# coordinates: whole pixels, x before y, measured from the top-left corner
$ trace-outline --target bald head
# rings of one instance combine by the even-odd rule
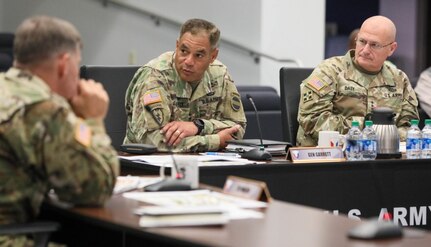
[[[365,20],[362,25],[360,29],[360,33],[365,32],[374,35],[379,36],[385,43],[394,42],[396,37],[396,29],[395,25],[389,18],[382,16],[374,16]]]
[[[357,36],[357,39],[355,51],[355,63],[365,70],[373,73],[380,71],[386,59],[393,54],[397,47],[397,43],[395,40],[396,32],[396,28],[393,22],[385,16],[373,16],[364,21]]]

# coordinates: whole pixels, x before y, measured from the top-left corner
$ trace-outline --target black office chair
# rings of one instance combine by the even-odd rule
[[[111,138],[113,147],[119,151],[125,137],[127,122],[127,118],[125,110],[125,94],[128,86],[135,73],[141,66],[103,66],[93,65],[95,66],[82,65],[80,72],[81,78],[90,79],[101,82],[108,93],[110,98],[110,103],[108,112],[105,121],[106,132]]]
[[[34,243],[36,247],[44,247],[48,246],[50,234],[54,232],[60,228],[60,224],[56,222],[46,221],[35,221],[37,222],[21,223],[12,224],[4,225],[0,225],[0,235],[32,235]]]
[[[282,141],[281,109],[280,102],[280,98],[277,92],[273,87],[267,86],[236,86],[241,96],[241,100],[243,104],[245,114],[247,121],[247,126],[244,139],[260,139],[256,116],[254,109],[246,96],[248,94],[252,97],[259,114],[259,119],[262,130],[262,138],[268,140]]]
[[[310,75],[314,68],[294,68],[282,67],[280,70],[280,79],[281,101],[282,125],[283,135],[284,141],[290,142],[294,147],[296,144],[296,137],[299,126],[297,119],[299,102],[300,100],[300,85],[304,79],[305,79]]]
[[[0,33],[0,72],[8,70],[12,65],[13,63],[13,46],[14,34],[12,33]]]

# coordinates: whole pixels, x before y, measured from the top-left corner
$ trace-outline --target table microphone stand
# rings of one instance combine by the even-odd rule
[[[163,180],[162,180],[158,182],[144,187],[144,191],[149,191],[153,192],[160,191],[180,191],[191,190],[191,182],[184,179],[184,173],[179,169],[173,154],[171,146],[167,146],[173,162],[173,166],[170,173],[174,172],[174,167],[177,172],[177,176],[175,178],[169,177],[164,177]],[[161,124],[159,122],[155,116],[153,114],[150,108],[146,105],[145,108],[152,116],[154,119],[156,123],[158,123],[160,128],[162,128]]]

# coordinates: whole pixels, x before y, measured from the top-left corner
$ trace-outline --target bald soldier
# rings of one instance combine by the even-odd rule
[[[0,225],[26,222],[33,220],[38,216],[41,205],[49,191],[53,190],[61,200],[78,205],[100,205],[110,198],[119,170],[118,159],[104,128],[103,120],[107,112],[108,104],[108,95],[99,82],[79,80],[79,66],[81,58],[81,38],[77,30],[69,23],[60,19],[44,16],[37,16],[25,20],[17,29],[14,41],[14,64],[6,73],[0,73],[0,206]],[[25,236],[15,235],[9,237],[2,235],[0,239],[0,246],[35,246]]]
[[[156,145],[159,151],[192,152],[211,150],[217,150],[226,146],[226,141],[243,137],[246,125],[246,120],[240,96],[225,66],[217,60],[220,32],[214,24],[200,19],[191,19],[183,24],[176,46],[175,52],[167,52],[152,60],[137,71],[126,92],[126,110],[128,117],[127,129],[124,143],[144,143]]]
[[[397,49],[396,34],[396,27],[391,20],[383,16],[375,16],[367,19],[362,25],[356,39],[356,49],[348,51],[346,55],[328,59],[322,62],[312,73],[308,78],[303,81],[300,87],[301,94],[298,117],[299,127],[297,135],[297,142],[299,146],[317,146],[318,132],[324,130],[334,130],[346,135],[353,121],[358,121],[363,124],[365,116],[370,113],[374,107],[386,106],[392,108],[396,115],[394,119],[399,131],[401,140],[405,140],[406,134],[410,119],[419,119],[417,108],[418,102],[415,94],[405,73],[398,69],[386,60]]]

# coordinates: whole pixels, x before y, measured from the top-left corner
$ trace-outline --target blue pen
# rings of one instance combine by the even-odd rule
[[[227,156],[240,157],[240,155],[236,153],[231,153],[215,152],[206,152],[205,155],[223,156]]]

